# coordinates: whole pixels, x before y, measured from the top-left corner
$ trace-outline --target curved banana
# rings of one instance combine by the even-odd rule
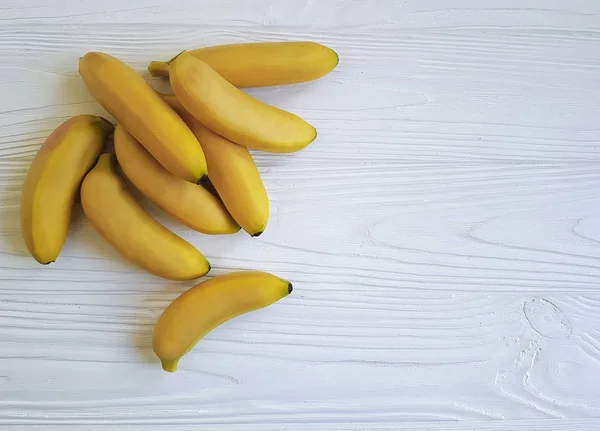
[[[48,264],[56,260],[66,240],[73,207],[82,181],[97,159],[113,127],[108,121],[100,117],[91,115],[81,115],[72,118],[60,125],[46,140],[37,153],[26,176],[22,189],[20,211],[22,236],[30,253],[39,263]]]
[[[265,230],[269,215],[269,200],[263,183],[258,170],[247,148],[240,146],[213,132],[194,119],[181,105],[174,95],[164,95],[164,100],[180,115],[196,136],[204,150],[210,174],[210,179],[212,183],[229,212],[241,227],[252,236],[258,236]]]
[[[116,156],[122,170],[135,187],[164,211],[192,229],[207,234],[230,234],[239,231],[240,227],[231,216],[221,200],[203,187],[196,185],[174,176],[161,166],[144,148],[137,140],[126,131],[122,125],[118,124],[115,130],[114,140]]]
[[[151,273],[164,278],[174,280],[189,280],[205,275],[210,269],[210,265],[204,256],[189,243],[160,224],[146,213],[133,197],[127,189],[125,183],[118,173],[116,160],[114,154],[106,153],[100,155],[96,165],[85,178],[81,187],[81,201],[84,212],[96,230],[118,251],[126,258]]]
[[[206,162],[201,148],[196,139],[183,122],[142,77],[123,62],[107,54],[96,52],[89,52],[79,60],[79,72],[92,96],[148,150],[161,165],[174,175],[185,180],[196,183],[207,173]]]
[[[174,372],[181,357],[193,348],[200,339],[219,325],[241,314],[265,307],[292,293],[292,284],[269,273],[257,271],[240,271],[216,277],[195,286],[174,300],[164,311],[157,322],[153,332],[153,350],[160,360],[165,371]]]
[[[230,83],[216,72],[207,64],[184,51],[170,62],[170,82],[176,96],[185,109],[208,128],[234,142],[248,148],[270,152],[285,153],[297,151],[305,147],[313,141],[317,135],[315,128],[296,115],[267,104],[252,97]]]
[[[268,43],[249,43],[231,44],[207,47],[188,51],[191,55],[205,62],[228,81],[236,87],[258,87],[280,85],[305,82],[317,79],[329,73],[337,66],[339,59],[337,53],[326,46],[313,42],[270,42]],[[147,69],[154,77],[169,77],[169,66],[167,62],[152,61]]]

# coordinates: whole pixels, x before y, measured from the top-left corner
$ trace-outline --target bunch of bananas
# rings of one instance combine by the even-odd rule
[[[73,207],[79,194],[84,213],[96,231],[124,257],[152,274],[171,280],[190,280],[206,275],[211,265],[199,250],[148,215],[129,191],[125,178],[161,209],[191,229],[209,235],[232,234],[242,229],[252,236],[259,236],[266,228],[269,215],[269,202],[265,188],[249,149],[279,153],[297,152],[311,143],[317,136],[315,128],[296,115],[269,105],[243,92],[240,88],[299,83],[321,78],[338,65],[338,55],[332,50],[315,42],[279,42],[223,45],[182,52],[168,62],[153,61],[147,68],[154,77],[169,77],[174,95],[159,95],[144,79],[125,63],[105,53],[89,52],[79,60],[79,72],[90,93],[116,121],[116,126],[100,116],[80,115],[65,121],[48,137],[34,158],[23,185],[21,204],[21,232],[29,252],[42,265],[56,260],[66,240]],[[166,371],[175,371],[179,360],[208,332],[231,317],[266,306],[292,293],[292,284],[269,273],[257,271],[242,271],[216,277],[194,286],[171,303],[159,318],[153,332],[153,348]]]

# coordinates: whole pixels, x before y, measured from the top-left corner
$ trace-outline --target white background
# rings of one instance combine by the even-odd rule
[[[47,425],[54,430],[339,430],[343,429],[544,430],[598,430],[600,423],[600,3],[595,0],[410,0],[404,1],[260,0],[164,1],[82,0],[78,1],[0,0],[0,429],[26,431]],[[271,200],[272,216],[264,236],[207,237],[185,229],[145,202],[152,214],[199,247],[211,260],[214,275],[241,268],[265,269],[294,281],[294,294],[269,308],[233,320],[208,335],[181,363],[177,374],[164,373],[151,350],[151,329],[164,306],[193,283],[168,283],[124,262],[92,229],[77,207],[68,243],[56,264],[43,268],[27,255],[19,233],[18,206],[22,181],[34,154],[48,134],[69,116],[82,113],[106,114],[90,97],[77,72],[78,57],[90,50],[108,51],[144,73],[150,59],[167,59],[183,49],[225,43],[308,39],[322,42],[339,52],[340,64],[333,73],[314,83],[249,91],[261,99],[301,115],[318,128],[319,137],[308,149],[290,156],[255,154]]]

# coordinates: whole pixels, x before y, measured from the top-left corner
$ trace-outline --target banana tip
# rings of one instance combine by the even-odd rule
[[[288,282],[288,294],[290,294],[293,290],[293,286],[291,282]]]
[[[258,232],[257,232],[251,235],[253,237],[258,237],[264,232],[262,231]]]
[[[204,182],[206,182],[209,178],[207,174],[203,174],[199,180],[198,180],[196,184],[199,185],[200,185]]]
[[[162,369],[165,371],[173,373],[173,372],[177,371],[177,367],[178,363],[177,361],[163,361],[161,362],[162,366]]]

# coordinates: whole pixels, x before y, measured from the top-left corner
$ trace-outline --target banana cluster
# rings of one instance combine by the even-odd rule
[[[321,78],[336,67],[339,56],[332,50],[315,42],[279,42],[223,45],[182,52],[168,62],[153,61],[147,68],[154,77],[168,77],[174,95],[159,95],[134,69],[107,53],[89,52],[79,60],[79,72],[90,93],[116,121],[116,126],[100,116],[80,115],[63,122],[46,140],[34,158],[23,185],[21,204],[21,232],[29,252],[39,263],[46,264],[56,261],[66,240],[73,207],[79,195],[84,213],[96,231],[126,259],[153,274],[171,280],[191,280],[206,275],[211,269],[209,262],[199,250],[151,217],[135,200],[125,179],[162,210],[189,228],[207,235],[233,234],[242,229],[252,236],[257,237],[266,229],[269,216],[269,202],[265,187],[249,150],[285,153],[300,151],[316,139],[317,130],[297,115],[264,103],[239,88],[299,83]],[[212,329],[232,317],[270,304],[291,293],[291,283],[265,272],[245,271],[217,277],[193,287],[178,298],[164,311],[154,330],[153,347],[165,370],[175,372],[178,360]]]

